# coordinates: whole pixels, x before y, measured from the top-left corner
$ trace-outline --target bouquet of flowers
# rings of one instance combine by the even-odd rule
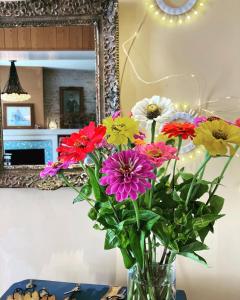
[[[197,252],[208,249],[205,240],[208,234],[214,231],[215,222],[223,216],[221,212],[225,200],[216,194],[226,171],[240,145],[240,134],[239,119],[234,123],[215,117],[208,117],[201,116],[187,122],[179,120],[173,121],[172,115],[176,113],[174,105],[169,99],[156,96],[150,99],[145,99],[137,103],[132,110],[131,116],[121,116],[119,112],[103,120],[102,124],[96,125],[92,122],[86,127],[64,139],[58,149],[60,160],[54,163],[49,163],[41,173],[41,177],[58,175],[63,179],[67,186],[72,187],[77,193],[74,203],[84,201],[88,201],[90,208],[88,216],[93,221],[95,229],[107,232],[104,246],[106,250],[120,248],[125,267],[129,270],[128,300],[169,300],[175,299],[175,279],[173,269],[173,263],[178,255],[184,256],[203,264],[207,263]],[[179,168],[178,164],[182,149],[187,140],[197,146],[204,147],[205,157],[196,172],[192,173],[187,172],[184,167]],[[88,178],[85,184],[79,188],[73,186],[64,171],[75,164],[80,164]],[[218,177],[210,180],[204,179],[205,171],[210,160],[214,160],[220,157],[225,157],[226,162]]]

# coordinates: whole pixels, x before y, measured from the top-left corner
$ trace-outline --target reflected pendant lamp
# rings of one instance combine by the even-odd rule
[[[1,94],[1,98],[3,101],[10,102],[21,102],[29,100],[31,97],[31,95],[26,92],[22,87],[18,76],[17,71],[14,60],[12,60],[10,69],[8,82],[6,84]]]

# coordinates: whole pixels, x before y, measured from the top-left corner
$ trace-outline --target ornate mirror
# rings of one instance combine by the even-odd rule
[[[0,77],[1,99],[0,126],[1,137],[0,142],[0,187],[34,187],[48,189],[54,189],[64,186],[62,182],[56,178],[46,181],[40,179],[39,172],[48,161],[54,161],[58,159],[56,149],[62,138],[81,128],[91,121],[97,121],[119,109],[118,74],[118,0],[62,0],[54,1],[34,0],[28,1],[0,2]],[[85,178],[85,174],[77,167],[68,172],[73,184],[80,185]]]

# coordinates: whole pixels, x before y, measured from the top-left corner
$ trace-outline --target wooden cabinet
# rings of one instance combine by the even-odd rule
[[[47,27],[25,27],[3,28],[0,29],[0,50],[95,50],[94,35],[94,27],[90,25],[83,25],[81,26],[76,26],[54,27],[55,26]]]

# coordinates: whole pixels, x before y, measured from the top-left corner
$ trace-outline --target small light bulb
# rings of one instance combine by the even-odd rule
[[[200,6],[203,7],[204,5],[203,1],[202,3],[201,1]]]
[[[170,19],[170,23],[172,24],[173,23],[173,19]]]
[[[162,19],[164,22],[166,20],[166,16],[163,16]]]
[[[155,15],[159,15],[159,12],[157,11],[156,10]]]
[[[151,10],[154,6],[152,3],[150,6]]]
[[[181,19],[179,19],[179,24],[182,24],[183,22],[183,20]]]
[[[188,14],[187,19],[190,20],[191,18],[190,14],[189,16]]]
[[[191,158],[189,159],[193,159],[193,155],[188,156]]]
[[[194,11],[194,14],[197,15],[198,15],[198,11]]]

